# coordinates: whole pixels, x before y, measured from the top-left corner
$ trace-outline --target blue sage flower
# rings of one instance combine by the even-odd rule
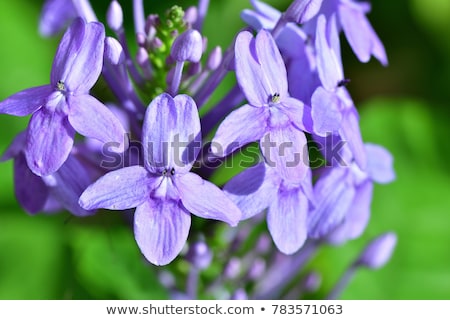
[[[181,251],[187,239],[191,222],[190,212],[202,218],[221,220],[235,227],[241,217],[241,212],[231,200],[216,186],[193,173],[189,172],[201,148],[200,122],[196,105],[193,99],[186,95],[179,95],[174,98],[164,92],[155,98],[149,105],[144,118],[143,133],[144,167],[132,166],[107,173],[87,189],[80,197],[80,205],[86,209],[102,208],[118,210],[136,208],[134,219],[134,231],[136,240],[144,256],[153,264],[162,265],[170,263]]]

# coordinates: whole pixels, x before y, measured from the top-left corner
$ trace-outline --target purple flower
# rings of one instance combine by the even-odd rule
[[[316,208],[308,215],[308,232],[311,237],[316,238],[325,237],[330,243],[339,244],[351,239],[355,239],[361,235],[368,223],[370,216],[370,207],[372,199],[373,183],[389,183],[395,179],[395,174],[393,168],[393,159],[391,155],[387,150],[380,146],[366,143],[365,148],[369,159],[367,167],[365,171],[361,170],[355,162],[346,167],[340,167],[326,168],[314,186],[314,193],[316,201]]]
[[[289,96],[286,69],[283,60],[274,40],[269,32],[263,29],[258,32],[255,40],[250,32],[246,31],[240,32],[236,39],[235,48],[236,75],[239,84],[248,101],[248,103],[229,114],[220,125],[212,142],[212,146],[219,146],[218,150],[212,150],[218,156],[225,156],[230,153],[248,143],[259,140],[263,155],[268,163],[276,168],[284,179],[299,182],[304,178],[308,170],[308,157],[305,151],[306,139],[303,131],[307,131],[303,122],[303,116],[305,109],[309,108],[300,101]]]
[[[292,254],[302,247],[307,237],[307,215],[312,206],[311,202],[314,198],[312,189],[311,172],[309,169],[305,178],[301,183],[294,184],[282,179],[275,169],[262,162],[257,165],[247,169],[233,178],[224,186],[224,190],[231,200],[236,203],[241,210],[243,215],[242,219],[248,219],[268,208],[267,221],[269,231],[275,244],[280,251],[286,254]]]
[[[11,145],[0,159],[0,161],[5,161],[10,159],[14,159],[14,185],[16,198],[23,208],[30,214],[35,214],[39,212],[52,212],[60,210],[63,208],[77,216],[84,216],[91,215],[95,212],[85,210],[79,206],[78,201],[79,197],[91,182],[91,180],[88,173],[75,156],[69,155],[67,161],[62,165],[60,169],[51,175],[43,177],[37,176],[28,168],[23,151],[26,143],[26,136],[25,132],[21,132],[16,137]]]
[[[99,76],[102,68],[105,33],[103,25],[95,22],[87,23],[78,17],[64,35],[60,43],[54,59],[49,85],[40,86],[24,90],[11,96],[0,103],[0,113],[21,116],[32,114],[27,131],[25,155],[29,168],[37,175],[46,176],[58,170],[66,160],[73,146],[75,131],[85,136],[97,139],[104,143],[111,142],[117,143],[117,151],[123,151],[124,143],[120,143],[125,137],[125,131],[111,111],[89,93]]]
[[[195,174],[189,172],[201,148],[200,122],[196,105],[192,98],[186,95],[179,95],[174,98],[164,92],[151,102],[146,112],[143,128],[143,143],[145,167],[133,166],[117,170],[105,175],[87,189],[80,198],[80,205],[87,209],[101,208],[121,210],[136,207],[134,222],[135,238],[144,256],[153,264],[164,265],[172,261],[182,249],[188,236],[191,221],[190,212],[202,218],[222,220],[235,227],[241,217],[241,212],[225,195],[218,187]]]

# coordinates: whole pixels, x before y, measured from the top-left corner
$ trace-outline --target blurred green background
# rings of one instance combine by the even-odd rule
[[[321,271],[324,277],[319,294],[327,292],[369,239],[382,232],[390,230],[397,232],[399,241],[392,260],[378,271],[359,270],[342,297],[346,299],[450,299],[450,148],[449,144],[450,80],[450,2],[446,0],[381,0],[374,1],[370,20],[385,46],[389,57],[389,67],[383,68],[375,59],[364,65],[358,62],[344,40],[343,45],[343,57],[346,76],[352,80],[348,87],[360,111],[363,136],[366,141],[381,144],[391,151],[395,158],[396,181],[389,185],[376,185],[370,224],[364,236],[341,247],[327,247],[321,250],[308,267]],[[117,213],[112,212],[87,219],[72,218],[68,214],[27,216],[18,205],[13,194],[12,161],[0,164],[0,299],[157,299],[168,297],[155,277],[152,267],[147,265],[140,255],[131,233]],[[58,38],[44,39],[38,35],[37,28],[42,1],[1,1],[0,8],[0,99],[26,88],[47,83]],[[209,39],[209,48],[215,45],[228,46],[236,31],[244,26],[238,12],[251,5],[246,0],[211,0],[210,12],[205,23],[205,32]],[[4,151],[15,135],[26,127],[27,120],[0,114],[0,152]],[[154,7],[154,1],[146,1],[146,13],[161,12],[171,4],[178,3],[184,7],[196,1],[164,1],[164,7]],[[103,20],[108,2],[95,0],[98,17]],[[285,0],[266,1],[280,9],[288,7]],[[130,1],[121,1],[130,21]]]

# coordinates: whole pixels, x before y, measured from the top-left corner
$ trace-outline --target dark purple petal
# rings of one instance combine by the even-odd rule
[[[346,168],[335,167],[327,171],[324,175],[319,178],[314,187],[316,201],[315,208],[308,216],[308,233],[311,238],[320,238],[326,235],[339,225],[345,217],[353,201],[355,194],[355,189],[352,183],[350,170]]]
[[[147,260],[156,265],[166,265],[176,258],[183,248],[187,239],[191,222],[191,216],[178,202],[174,201],[156,200],[150,198],[146,201],[137,207],[134,216],[134,233],[136,241],[141,251]]]
[[[69,155],[67,160],[58,171],[48,176],[42,177],[43,181],[45,182],[49,189],[51,197],[57,201],[60,205],[73,214],[77,216],[87,216],[95,213],[92,211],[88,211],[80,207],[79,202],[79,198],[83,191],[88,187],[91,182],[91,180],[84,166],[73,156]]]
[[[102,69],[104,48],[105,32],[103,25],[97,22],[85,23],[82,18],[77,18],[63,36],[54,59],[51,75],[51,85],[56,86],[59,80],[63,82],[66,90],[70,92],[86,93],[90,90],[97,80]]]
[[[186,95],[179,95],[174,98],[167,94],[163,93],[155,98],[150,104],[146,112],[143,127],[143,142],[145,163],[148,169],[152,172],[161,172],[165,169],[175,168],[177,172],[188,172],[191,168],[201,148],[201,139],[200,122],[196,105],[192,98]]]
[[[110,145],[115,152],[123,152],[128,146],[128,137],[119,119],[114,114],[114,113],[94,97],[86,94],[87,95],[68,96],[69,112],[68,118],[70,123],[77,132],[84,136],[98,140],[104,144]]]
[[[11,96],[0,102],[0,114],[7,114],[17,116],[25,116],[33,113],[43,106],[47,98],[52,91],[51,85],[45,85],[43,86],[35,87],[23,90]]]
[[[45,204],[48,198],[49,193],[47,187],[39,176],[35,175],[28,167],[24,155],[21,153],[14,158],[14,186],[16,198],[22,207],[30,214],[35,214],[43,210]]]
[[[393,158],[391,154],[386,149],[381,146],[373,144],[367,143],[366,142],[365,147],[367,154],[367,168],[366,170],[370,178],[374,181],[381,184],[388,183],[392,182],[395,178],[395,174],[393,166]]]
[[[223,157],[229,154],[235,150],[251,142],[257,141],[263,136],[267,129],[267,121],[269,116],[269,112],[267,108],[254,107],[250,105],[244,105],[230,113],[219,126],[211,143],[212,151],[216,156]]]
[[[264,73],[256,57],[255,42],[253,35],[247,31],[243,31],[238,34],[235,43],[235,60],[237,81],[249,103],[254,106],[259,107],[268,103],[268,100],[272,94],[277,93],[270,90],[271,89],[266,87],[267,81],[264,80]]]
[[[293,183],[300,183],[305,177],[308,169],[309,161],[307,146],[307,141],[304,133],[290,125],[283,128],[273,129],[260,140],[260,147],[266,162],[269,166],[275,168],[282,178]]]
[[[79,200],[80,206],[88,210],[102,208],[116,210],[120,210],[134,208],[140,205],[150,197],[150,193],[159,183],[160,179],[151,177],[149,173],[144,167],[136,166],[131,166],[107,173],[86,189],[82,194]]]
[[[41,35],[48,37],[53,36],[60,32],[69,22],[77,16],[77,13],[72,1],[58,0],[47,0],[44,4],[41,14],[39,25],[39,31]]]
[[[316,37],[315,44],[317,52],[317,70],[321,81],[324,88],[330,91],[334,91],[337,87],[339,82],[344,79],[343,71],[341,62],[338,55],[334,51],[328,42],[327,37],[327,23],[326,19],[324,15],[320,15],[317,22]]]
[[[318,87],[313,94],[311,98],[312,111],[311,114],[313,122],[313,129],[314,133],[320,136],[325,136],[332,133],[336,131],[341,127],[342,115],[340,110],[344,107],[341,106],[341,101],[337,95],[333,92],[327,91],[322,87]]]
[[[176,177],[175,184],[179,192],[182,204],[189,211],[193,214],[202,218],[220,220],[225,222],[235,227],[241,219],[242,214],[238,207],[226,196],[222,190],[212,183],[203,179],[199,176],[193,173],[188,173]]]
[[[256,52],[264,77],[266,90],[272,95],[276,93],[280,95],[284,99],[287,95],[288,88],[286,68],[283,59],[277,46],[271,34],[267,30],[262,29],[258,33],[255,40]]]
[[[26,144],[26,131],[21,131],[23,132],[18,133],[14,139],[13,141],[0,158],[0,162],[6,161],[16,157],[21,153],[22,153],[25,148]]]
[[[280,177],[274,171],[274,170],[266,166],[265,163],[260,163],[255,166],[246,169],[231,179],[224,187],[224,192],[239,208],[243,212],[242,220],[250,218],[266,209],[274,201],[277,194],[277,190],[281,181]]]
[[[292,254],[300,249],[304,243],[307,237],[307,227],[308,199],[302,192],[297,189],[293,189],[289,190],[280,190],[268,210],[267,219],[268,228],[275,244],[279,250],[285,254]]]
[[[333,244],[341,244],[348,240],[356,239],[363,233],[370,219],[370,209],[372,200],[373,184],[371,181],[367,180],[366,182],[356,188],[355,196],[342,224],[340,225],[327,236],[327,241]]]
[[[51,174],[57,171],[66,160],[72,148],[75,132],[68,121],[66,113],[62,111],[65,102],[62,98],[54,110],[50,110],[45,107],[34,113],[30,120],[27,133],[27,143],[25,153],[28,165],[33,172],[38,175],[43,176]]]

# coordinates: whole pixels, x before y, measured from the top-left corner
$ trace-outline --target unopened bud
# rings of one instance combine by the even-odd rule
[[[207,60],[207,69],[209,70],[213,70],[217,69],[222,61],[222,50],[220,46],[216,46],[210,53]]]
[[[284,17],[289,21],[298,23],[302,24],[306,22],[315,16],[318,12],[322,4],[322,0],[296,0],[292,2],[292,3],[285,12]]]
[[[189,29],[178,36],[174,41],[171,50],[171,55],[176,61],[180,61],[199,62],[201,58],[203,49],[203,40],[201,35],[198,31],[193,29]]]
[[[365,266],[371,269],[377,269],[383,267],[390,259],[397,242],[397,238],[396,234],[392,232],[388,232],[377,237],[368,244],[357,261],[355,265]]]
[[[110,4],[107,11],[107,23],[110,28],[114,31],[117,31],[121,29],[123,25],[123,13],[122,8],[119,3],[115,0],[113,0]]]

